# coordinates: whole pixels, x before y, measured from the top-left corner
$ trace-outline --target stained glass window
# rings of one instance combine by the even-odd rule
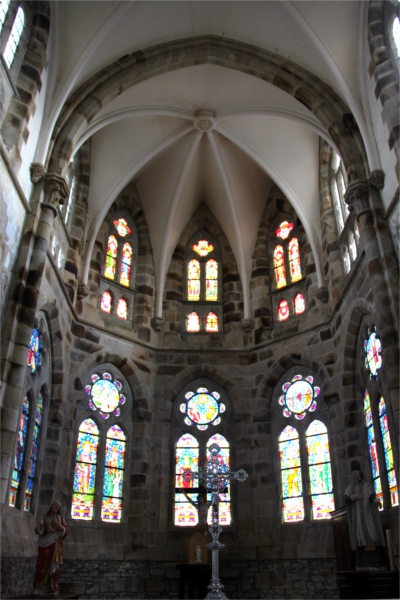
[[[120,298],[118,302],[116,311],[117,315],[120,319],[125,320],[127,319],[128,309],[127,301],[123,298]]]
[[[292,238],[289,243],[288,247],[289,259],[289,264],[291,280],[292,283],[299,281],[302,277],[300,258],[299,246],[297,238]]]
[[[188,300],[192,301],[196,301],[200,300],[200,265],[199,260],[193,259],[188,262]]]
[[[364,347],[366,354],[365,361],[365,365],[369,372],[371,377],[377,377],[377,371],[382,367],[381,346],[381,342],[378,336],[375,329],[371,332],[369,329],[367,339],[365,340]]]
[[[372,471],[376,496],[381,501],[381,511],[383,508],[383,497],[380,474],[379,464],[376,440],[369,394],[368,390],[365,390],[364,395],[364,411],[365,423],[367,428],[368,438],[368,443],[371,461]]]
[[[24,459],[26,452],[26,438],[28,429],[30,414],[30,400],[28,394],[24,398],[22,407],[19,430],[18,433],[16,450],[14,458],[14,464],[10,490],[9,503],[10,506],[15,507],[16,505],[17,496],[20,485],[20,481]]]
[[[292,426],[287,426],[281,433],[279,440],[279,450],[281,474],[282,494],[282,518],[284,522],[292,522],[304,520],[304,507],[302,487],[302,480],[300,458],[300,449],[298,432]]]
[[[219,434],[215,434],[207,441],[207,463],[211,457],[210,447],[214,444],[216,444],[220,447],[220,451],[216,456],[220,465],[223,466],[224,470],[229,471],[230,469],[230,453],[229,444],[225,437]],[[231,521],[231,509],[230,484],[228,480],[226,487],[219,493],[219,523],[221,526],[226,525],[230,525]],[[208,514],[208,524],[211,525],[212,521],[212,509],[211,505],[212,495],[210,490],[207,495],[207,500],[209,505]]]
[[[32,440],[31,451],[28,469],[28,479],[25,493],[24,510],[28,512],[31,508],[31,504],[33,485],[36,469],[38,448],[41,424],[42,424],[43,410],[43,396],[41,390],[38,395],[38,400],[36,408],[35,420],[33,436]]]
[[[275,247],[273,258],[275,274],[276,285],[278,289],[286,286],[286,274],[284,257],[283,246],[279,245]]]
[[[90,409],[94,411],[99,410],[101,417],[107,419],[112,414],[115,416],[119,416],[120,412],[120,406],[124,404],[126,400],[125,396],[121,393],[122,387],[122,383],[117,380],[113,380],[112,375],[106,372],[101,377],[97,374],[93,374],[91,377],[92,384],[86,386],[85,389],[86,393],[90,396],[89,405]]]
[[[32,375],[36,373],[38,368],[42,363],[41,348],[40,334],[37,328],[33,328],[28,355],[27,364],[30,367]]]
[[[94,511],[95,480],[99,437],[98,429],[95,423],[92,419],[86,419],[82,423],[79,429],[77,447],[77,452],[74,479],[71,514],[72,519],[87,520],[92,520]]]
[[[328,434],[325,426],[321,421],[315,420],[309,426],[306,433],[306,439],[311,492],[312,514],[312,519],[325,519],[330,518],[330,512],[335,509],[334,503],[330,457]]]
[[[101,298],[101,310],[106,313],[110,314],[112,310],[112,303],[113,299],[111,293],[108,291],[104,291]]]
[[[284,300],[281,300],[278,306],[278,320],[281,321],[286,320],[289,316],[289,307],[288,303],[286,299],[282,299]]]
[[[278,228],[275,233],[276,237],[277,237],[283,240],[287,239],[290,233],[293,229],[294,227],[293,223],[287,221],[283,221]]]
[[[120,522],[122,514],[122,499],[123,481],[125,448],[125,435],[121,428],[117,425],[113,425],[108,431],[107,435],[104,478],[102,509],[101,517],[103,521]]]
[[[120,284],[128,287],[130,282],[131,269],[132,255],[133,254],[131,245],[127,242],[123,245],[121,265],[120,276]]]
[[[282,387],[284,394],[279,399],[279,404],[284,407],[283,413],[285,417],[289,417],[293,414],[296,419],[300,420],[304,418],[307,412],[314,412],[317,407],[316,399],[320,392],[320,388],[313,385],[313,376],[307,376],[304,380],[301,374],[296,374],[290,382],[286,382]]]
[[[399,498],[397,481],[394,466],[393,452],[392,448],[385,403],[383,396],[380,396],[379,403],[379,418],[382,437],[385,456],[385,461],[389,487],[391,506],[399,506]]]
[[[212,312],[211,312],[207,314],[206,321],[206,331],[209,332],[218,332],[218,318],[216,314]]]
[[[214,246],[211,244],[206,240],[202,239],[192,246],[192,250],[200,256],[203,257],[207,256],[210,253],[214,250]]]
[[[305,309],[305,300],[303,294],[299,293],[297,293],[293,301],[293,305],[295,314],[298,315],[304,313]]]
[[[211,259],[206,262],[206,301],[218,301],[218,264],[216,260]]]
[[[198,512],[197,508],[198,498],[198,480],[189,478],[185,479],[185,473],[198,473],[199,459],[199,444],[195,437],[190,434],[184,434],[179,439],[176,446],[175,465],[175,498],[174,521],[175,525],[180,526],[195,526],[198,522]]]
[[[131,234],[131,229],[128,224],[126,220],[122,218],[113,221],[113,224],[117,230],[118,234],[122,237],[126,237],[126,236]]]
[[[185,394],[185,398],[186,402],[181,403],[179,411],[185,415],[184,420],[185,424],[191,426],[195,425],[201,431],[206,430],[210,424],[216,426],[221,422],[221,414],[225,412],[226,406],[220,400],[220,394],[216,391],[209,392],[207,388],[203,387],[198,387],[196,392],[190,391]]]
[[[200,330],[200,320],[199,315],[195,312],[191,312],[191,313],[187,315],[186,326],[186,330],[193,333],[195,332],[199,332]]]
[[[110,235],[108,240],[107,249],[106,261],[105,266],[104,277],[105,277],[111,280],[115,279],[118,244],[116,237],[114,235]]]
[[[19,7],[4,51],[3,56],[7,66],[10,69],[16,53],[20,40],[22,33],[24,27],[25,17],[23,9]]]

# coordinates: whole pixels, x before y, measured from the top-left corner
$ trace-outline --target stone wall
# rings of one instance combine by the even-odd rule
[[[238,560],[227,563],[221,560],[220,567],[220,577],[225,595],[233,600],[246,598],[253,599],[334,599],[339,597],[336,581],[336,565],[333,559],[314,559],[312,560],[266,560],[254,561]],[[62,568],[60,580],[60,594],[70,594],[74,597],[97,600],[101,598],[114,599],[173,599],[179,597],[179,573],[174,562],[93,560],[65,560]],[[2,599],[21,597],[30,595],[36,559],[21,558],[2,561]],[[14,582],[12,587],[5,582]]]

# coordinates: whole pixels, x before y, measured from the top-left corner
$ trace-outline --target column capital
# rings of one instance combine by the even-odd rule
[[[44,165],[40,163],[31,163],[30,170],[30,174],[31,182],[35,184],[42,180],[45,176],[45,172]]]
[[[45,199],[41,204],[53,210],[56,217],[58,207],[63,205],[66,198],[68,198],[70,191],[65,179],[56,173],[45,173]]]
[[[349,211],[355,213],[355,217],[358,219],[360,215],[370,210],[369,197],[369,182],[366,180],[357,180],[348,185],[345,195],[345,201],[349,208]]]

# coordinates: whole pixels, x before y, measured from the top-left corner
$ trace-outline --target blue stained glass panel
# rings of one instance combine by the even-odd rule
[[[24,509],[25,511],[29,511],[31,507],[31,503],[33,487],[33,481],[34,481],[37,458],[38,447],[40,431],[42,421],[43,405],[43,398],[42,391],[39,391],[38,400],[36,410],[34,430],[28,472],[28,480],[25,494]]]
[[[20,479],[25,453],[26,455],[26,438],[30,414],[30,403],[29,396],[26,395],[23,401],[20,422],[20,426],[17,439],[17,445],[14,460],[14,464],[9,499],[9,505],[15,507],[18,492],[20,484]]]

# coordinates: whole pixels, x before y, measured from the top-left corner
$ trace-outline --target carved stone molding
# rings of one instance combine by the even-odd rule
[[[31,182],[35,184],[42,180],[45,176],[45,171],[44,166],[40,163],[32,163],[30,167],[30,174]]]
[[[384,185],[385,174],[384,171],[380,170],[373,170],[370,175],[369,182],[372,187],[374,187],[379,190],[383,189]]]
[[[164,318],[160,317],[155,317],[151,319],[151,325],[154,330],[158,332],[162,330],[164,326],[165,320]]]
[[[58,207],[63,205],[66,199],[68,198],[70,190],[64,178],[54,173],[47,173],[45,176],[45,198],[42,204],[54,210],[56,215]]]
[[[320,287],[315,294],[318,299],[319,300],[323,303],[327,303],[329,299],[329,291],[327,287]]]
[[[250,332],[254,330],[254,321],[251,319],[243,319],[241,322],[241,326],[244,332],[247,333],[252,333]]]
[[[77,296],[78,300],[81,300],[86,297],[90,294],[90,289],[87,285],[83,284],[79,284],[77,290]]]
[[[347,189],[345,196],[345,201],[349,208],[350,213],[354,211],[356,218],[357,218],[362,214],[370,210],[369,197],[369,185],[368,181],[364,180],[359,180],[350,184]]]

